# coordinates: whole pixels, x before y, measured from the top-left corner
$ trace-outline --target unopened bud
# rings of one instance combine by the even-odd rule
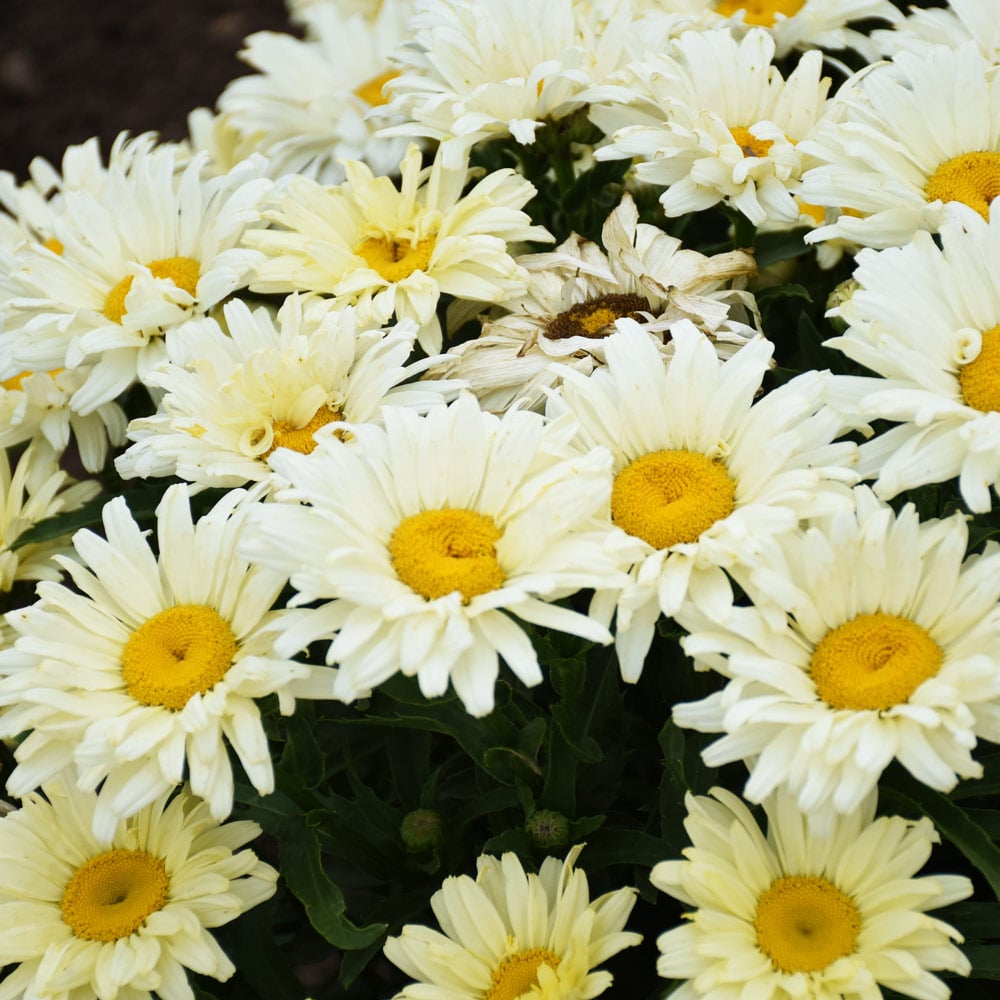
[[[561,813],[551,810],[540,810],[533,813],[526,821],[525,829],[531,837],[536,846],[543,848],[557,847],[566,843],[569,837],[569,820]]]
[[[408,851],[417,853],[427,851],[437,846],[440,841],[442,824],[441,817],[437,812],[427,809],[418,809],[409,813],[403,818],[400,828],[400,835]]]

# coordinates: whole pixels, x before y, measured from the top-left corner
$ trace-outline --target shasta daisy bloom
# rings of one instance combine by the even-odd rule
[[[600,620],[609,620],[617,605],[616,648],[624,679],[637,681],[660,614],[675,616],[690,597],[717,609],[728,609],[733,597],[724,569],[753,562],[808,516],[851,504],[845,481],[853,482],[854,445],[832,443],[842,423],[822,404],[822,381],[817,372],[804,374],[753,403],[770,362],[773,346],[758,335],[727,361],[720,361],[711,343],[686,320],[671,328],[675,351],[667,366],[647,335],[630,320],[619,320],[619,332],[605,340],[607,366],[588,376],[566,369],[559,397],[552,395],[549,414],[570,413],[580,422],[579,442],[585,447],[606,447],[613,456],[614,483],[611,495],[610,518],[633,542],[634,564],[628,585],[620,591],[599,593],[592,611]]]
[[[767,997],[776,1000],[879,1000],[883,987],[922,1000],[946,1000],[951,990],[932,973],[940,970],[968,976],[971,964],[954,943],[963,941],[957,930],[927,912],[969,897],[974,889],[968,878],[952,875],[919,875],[939,837],[927,818],[915,822],[896,816],[875,817],[876,795],[867,796],[852,815],[840,817],[827,838],[816,838],[789,797],[777,795],[765,802],[766,834],[739,798],[722,788],[713,788],[707,796],[687,795],[685,827],[692,841],[682,860],[659,862],[651,872],[652,884],[685,905],[684,924],[660,935],[658,970],[662,977],[688,980],[670,994],[678,1000],[729,1000],[736,997]]]
[[[574,427],[566,421],[548,424],[541,415],[513,410],[500,418],[482,412],[470,393],[421,417],[408,408],[384,407],[383,426],[354,425],[350,445],[324,434],[310,456],[279,449],[270,462],[292,486],[275,494],[277,502],[260,505],[243,547],[248,558],[286,573],[297,592],[293,604],[324,603],[301,613],[276,641],[276,649],[290,655],[317,639],[332,637],[326,661],[338,665],[329,696],[350,703],[399,672],[417,678],[424,697],[442,696],[450,683],[470,714],[480,717],[492,711],[499,654],[523,684],[536,685],[543,680],[535,649],[515,618],[601,642],[612,641],[606,629],[586,616],[551,602],[587,587],[614,587],[624,583],[623,560],[598,518],[606,511],[610,487],[609,455],[601,448],[583,454],[568,444]]]
[[[167,346],[170,361],[150,381],[164,391],[157,414],[131,422],[128,435],[135,443],[115,463],[122,478],[174,475],[203,486],[232,487],[273,477],[269,457],[280,447],[308,454],[315,446],[314,434],[325,426],[335,433],[338,423],[376,421],[382,404],[411,406],[423,411],[457,393],[457,383],[443,380],[400,385],[426,368],[432,359],[406,366],[413,344],[414,326],[404,324],[389,330],[358,330],[353,308],[331,309],[328,300],[295,294],[287,298],[276,319],[263,307],[253,312],[238,298],[224,305],[225,330],[212,318],[190,323],[176,332]]]
[[[332,4],[317,5],[302,14],[308,36],[304,39],[275,32],[258,32],[247,37],[241,58],[258,72],[230,81],[217,102],[227,126],[234,128],[248,146],[268,156],[271,177],[292,173],[303,173],[327,184],[344,181],[343,159],[366,161],[377,175],[394,173],[405,148],[405,140],[375,137],[375,125],[365,118],[373,107],[383,104],[382,85],[394,74],[387,56],[404,35],[410,3],[406,0],[384,2],[376,18],[371,21],[360,14],[347,16]]]
[[[57,580],[62,574],[52,559],[57,553],[65,550],[65,539],[36,543],[18,544],[22,535],[45,519],[76,509],[99,494],[101,486],[95,481],[76,482],[64,471],[58,468],[51,453],[39,446],[31,445],[22,453],[12,472],[6,448],[0,451],[0,592],[9,591],[15,582],[21,580]]]
[[[31,731],[14,752],[19,763],[7,781],[12,794],[21,795],[45,782],[64,767],[75,766],[80,789],[100,789],[94,813],[95,836],[109,837],[121,817],[131,816],[189,776],[192,792],[208,801],[213,818],[224,819],[233,807],[233,776],[226,745],[233,749],[252,785],[263,795],[274,789],[271,757],[255,699],[276,693],[283,713],[292,714],[295,697],[308,697],[330,671],[281,658],[272,652],[272,631],[281,612],[270,612],[287,579],[282,574],[249,563],[235,552],[253,498],[232,490],[206,515],[192,524],[186,485],[169,487],[157,511],[158,559],[120,496],[104,506],[105,540],[85,529],[73,536],[77,559],[59,559],[76,589],[52,582],[38,585],[39,601],[7,616],[19,636],[13,648],[0,653],[0,705],[9,706],[0,717],[0,738]]]
[[[0,382],[0,447],[7,448],[38,438],[38,451],[47,446],[55,456],[61,456],[69,446],[71,434],[76,443],[83,466],[87,471],[95,473],[103,471],[110,445],[119,446],[125,442],[126,417],[121,407],[115,402],[105,403],[86,416],[72,409],[73,396],[86,381],[90,369],[85,366],[77,369],[33,372],[24,372]]]
[[[997,492],[1000,475],[1000,385],[997,375],[997,359],[1000,355],[1000,292],[994,279],[1000,268],[1000,204],[994,204],[989,222],[968,208],[942,223],[939,241],[919,231],[905,247],[860,252],[854,277],[860,285],[845,302],[830,312],[849,325],[843,335],[826,342],[883,378],[837,376],[830,381],[828,399],[857,425],[876,419],[896,421],[897,425],[860,447],[859,472],[876,479],[874,492],[885,500],[922,484],[941,482],[957,477],[963,502],[977,514],[991,510],[991,489]]]
[[[165,359],[164,334],[194,316],[203,315],[242,284],[260,255],[237,245],[247,226],[259,223],[259,201],[272,182],[261,177],[265,161],[258,157],[243,162],[225,175],[207,177],[207,153],[196,154],[179,170],[182,152],[174,146],[139,152],[127,164],[111,163],[104,188],[97,194],[84,190],[64,192],[64,225],[55,233],[62,245],[60,254],[35,245],[18,250],[9,280],[15,295],[4,307],[6,330],[18,333],[6,378],[17,373],[92,365],[85,384],[75,393],[73,407],[86,415],[118,396],[139,378],[140,382]]]
[[[857,512],[842,512],[781,540],[777,560],[768,552],[741,581],[754,604],[723,612],[687,607],[677,620],[690,633],[681,643],[700,669],[714,669],[730,680],[722,690],[701,701],[674,706],[674,720],[683,727],[726,734],[703,752],[710,766],[741,759],[751,768],[745,796],[758,803],[778,787],[786,787],[818,831],[829,825],[832,813],[849,814],[858,808],[893,758],[926,785],[947,792],[962,778],[980,777],[983,769],[971,754],[979,738],[1000,742],[1000,549],[992,542],[981,555],[965,558],[968,534],[964,515],[921,523],[909,503],[897,516],[865,487],[857,487]]]
[[[872,33],[872,41],[884,55],[893,56],[904,50],[920,56],[935,45],[945,44],[955,48],[971,41],[976,43],[984,57],[993,64],[1000,64],[1000,0],[949,0],[946,6],[922,10],[910,5],[910,14],[896,23],[893,30],[879,30]]]
[[[659,199],[666,214],[671,217],[705,209],[724,201],[754,222],[797,222],[801,212],[796,200],[804,159],[797,144],[811,134],[826,110],[829,78],[821,78],[823,56],[817,50],[803,55],[786,81],[773,63],[776,43],[768,33],[758,27],[738,41],[727,31],[686,32],[663,53],[635,64],[623,75],[623,86],[592,89],[590,117],[611,139],[594,153],[598,159],[636,158],[635,174],[638,179],[666,189]]]
[[[457,164],[478,141],[510,135],[518,144],[531,145],[544,122],[565,118],[584,103],[579,96],[588,85],[602,81],[627,62],[626,34],[631,12],[622,4],[611,24],[601,24],[593,15],[592,4],[578,0],[507,0],[503,5],[484,0],[419,0],[407,30],[412,39],[396,49],[392,60],[400,65],[400,75],[389,82],[387,112],[401,116],[405,122],[384,130],[385,135],[423,136],[442,141],[446,163]]]
[[[710,257],[681,247],[681,241],[650,225],[638,224],[638,211],[628,194],[605,222],[602,234],[605,250],[575,233],[552,253],[529,255],[518,259],[529,273],[527,293],[500,306],[484,325],[481,337],[454,346],[431,374],[449,374],[467,380],[485,409],[500,413],[516,402],[535,409],[543,408],[546,389],[558,383],[560,377],[551,362],[560,361],[588,374],[604,361],[604,338],[615,330],[615,320],[628,315],[639,323],[666,357],[674,351],[668,328],[681,317],[691,319],[712,341],[721,357],[730,356],[754,334],[752,329],[732,316],[744,316],[744,305],[755,310],[751,294],[732,287],[757,271],[752,255],[739,250]]]
[[[806,234],[807,243],[840,237],[865,246],[881,248],[906,244],[919,229],[937,233],[948,214],[947,203],[962,202],[987,217],[991,200],[1000,192],[1000,72],[985,60],[974,43],[954,48],[938,45],[919,55],[901,51],[891,63],[879,64],[843,84],[834,101],[836,110],[801,147],[820,164],[810,168],[803,177],[801,198],[806,202],[840,211],[837,221]]]
[[[436,354],[442,347],[442,334],[436,311],[440,293],[486,302],[502,301],[524,292],[526,275],[507,250],[509,241],[552,241],[545,228],[530,225],[530,218],[521,210],[535,193],[535,187],[508,168],[485,175],[464,197],[462,191],[468,178],[468,166],[448,167],[439,155],[428,169],[422,168],[420,148],[411,144],[400,166],[401,180],[399,189],[388,176],[376,177],[364,163],[346,162],[346,183],[326,188],[305,177],[291,177],[283,187],[278,207],[264,214],[281,228],[247,232],[246,241],[266,254],[250,287],[261,292],[315,291],[358,306],[379,326],[394,314],[399,321],[409,320],[417,324],[419,345],[428,354]]]
[[[105,838],[92,833],[95,795],[75,790],[70,782],[53,781],[25,798],[20,808],[0,819],[0,919],[5,929],[0,945],[0,965],[11,967],[0,985],[2,1000],[153,1000],[194,1000],[185,969],[223,981],[236,971],[209,931],[273,896],[277,872],[244,846],[261,832],[256,823],[242,821],[220,825],[210,817],[208,808],[183,788],[170,800],[161,795],[130,819],[118,822]]]
[[[583,845],[572,848],[564,861],[548,856],[537,874],[525,872],[516,854],[506,853],[500,859],[487,855],[478,857],[476,879],[465,875],[448,877],[430,903],[443,932],[421,925],[405,925],[399,937],[389,937],[383,949],[387,958],[416,981],[396,995],[396,1000],[511,1000],[518,997],[561,998],[596,998],[612,985],[612,975],[596,967],[622,950],[640,943],[642,936],[624,929],[635,901],[636,889],[618,888],[591,901],[586,873],[574,867]]]

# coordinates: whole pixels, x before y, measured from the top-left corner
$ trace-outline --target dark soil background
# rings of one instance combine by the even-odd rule
[[[40,154],[58,165],[65,147],[98,135],[105,154],[117,132],[156,130],[166,139],[180,139],[187,134],[186,117],[191,108],[213,105],[228,81],[251,70],[236,57],[245,36],[259,30],[291,31],[283,0],[0,0],[4,24],[0,37],[0,167],[23,177],[31,158]]]

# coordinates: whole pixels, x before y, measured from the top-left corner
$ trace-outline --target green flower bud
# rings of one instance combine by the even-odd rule
[[[428,851],[439,845],[441,837],[442,821],[440,816],[437,812],[427,809],[418,809],[409,813],[403,818],[400,828],[400,834],[405,846],[408,851],[416,853]]]
[[[569,820],[561,813],[551,810],[540,810],[534,812],[526,821],[525,828],[537,847],[544,848],[556,847],[567,843],[569,836]]]

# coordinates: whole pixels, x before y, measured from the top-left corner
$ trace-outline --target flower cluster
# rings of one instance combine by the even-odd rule
[[[652,996],[670,979],[678,1000],[876,1000],[886,994],[945,1000],[956,976],[995,977],[995,905],[979,897],[1000,890],[1000,813],[994,806],[1000,731],[1000,220],[1000,8],[995,0],[964,0],[908,14],[883,0],[289,0],[298,34],[253,33],[240,54],[252,69],[192,116],[184,142],[121,134],[104,158],[95,139],[0,183],[0,757],[9,802],[0,818],[0,1000],[190,1000],[217,995],[228,998],[456,1000],[588,1000],[601,994]],[[920,874],[943,835],[955,875]],[[259,904],[250,934],[222,926]]]

